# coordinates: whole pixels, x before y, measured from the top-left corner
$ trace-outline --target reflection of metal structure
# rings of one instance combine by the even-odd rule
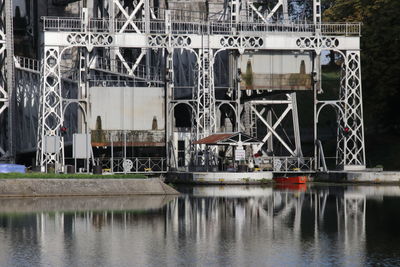
[[[167,206],[166,213],[168,225],[171,229],[183,229],[183,223],[188,231],[192,228],[212,229],[213,234],[217,231],[226,231],[225,227],[230,227],[240,233],[254,223],[266,230],[273,236],[286,235],[300,245],[301,235],[309,234],[314,237],[314,242],[321,242],[319,235],[325,231],[326,224],[331,225],[337,223],[337,237],[345,246],[340,253],[348,254],[350,250],[360,248],[363,252],[365,243],[366,197],[369,193],[353,193],[351,189],[336,188],[334,192],[330,192],[330,188],[311,189],[281,188],[246,188],[233,186],[226,188],[195,188],[193,193],[194,197],[186,196],[175,199]],[[227,226],[224,220],[228,217],[231,223]],[[336,199],[336,201],[329,201],[329,199]],[[223,191],[227,189],[228,193]]]
[[[93,0],[89,1],[58,1],[52,14],[70,14],[65,17],[43,17],[43,53],[41,62],[16,57],[17,75],[23,75],[32,81],[30,88],[18,81],[17,92],[34,95],[40,82],[40,98],[21,104],[25,99],[17,98],[17,106],[24,118],[18,127],[10,122],[9,129],[11,138],[17,127],[19,133],[29,131],[27,147],[17,147],[19,152],[31,150],[37,127],[37,163],[44,171],[50,163],[58,171],[64,171],[67,158],[66,154],[73,133],[92,133],[94,152],[97,162],[110,159],[112,155],[102,155],[112,143],[107,138],[109,131],[117,131],[114,145],[120,143],[122,150],[133,147],[131,154],[115,155],[116,158],[136,158],[143,155],[142,149],[148,149],[150,157],[166,158],[166,166],[173,168],[203,167],[207,164],[205,146],[194,142],[214,134],[228,132],[245,132],[253,137],[263,139],[266,145],[255,145],[246,149],[246,159],[252,158],[257,153],[264,159],[289,158],[281,171],[302,170],[303,164],[308,171],[315,170],[318,154],[316,149],[313,160],[303,156],[301,144],[296,92],[314,89],[315,107],[314,112],[315,127],[314,136],[317,140],[317,124],[321,109],[328,105],[336,107],[339,125],[338,136],[338,164],[345,169],[365,168],[365,157],[361,95],[359,43],[360,24],[321,23],[320,0],[313,0],[313,21],[294,20],[289,12],[287,0],[279,0],[273,8],[259,1],[242,0],[218,1],[198,1],[192,8],[189,1],[172,2],[145,0],[136,1],[120,0]],[[322,92],[320,78],[321,74],[320,55],[323,50],[335,51],[344,55],[343,76],[339,100],[319,101],[316,92]],[[218,162],[222,150],[211,145],[207,151],[212,162]],[[0,113],[8,106],[6,89],[2,91]],[[10,61],[7,70],[10,76],[7,82],[12,83],[14,77]],[[127,144],[120,137],[127,134],[133,137]],[[2,14],[11,14],[10,0]],[[1,135],[0,152],[4,152],[4,134]],[[70,132],[64,133],[60,128],[69,128]],[[183,105],[187,110],[181,113]],[[294,160],[297,167],[292,169]],[[36,77],[40,70],[41,78]],[[38,109],[39,117],[34,114]]]
[[[365,240],[366,236],[366,197],[364,194],[356,193],[351,193],[345,192],[343,197],[336,200],[336,207],[338,216],[337,220],[338,226],[338,230],[343,232],[344,243],[346,252],[351,254],[351,250],[358,246],[363,246],[363,242],[359,242]]]

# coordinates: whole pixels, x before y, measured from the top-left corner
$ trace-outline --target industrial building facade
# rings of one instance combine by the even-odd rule
[[[336,168],[358,170],[365,168],[365,159],[360,58],[360,23],[325,23],[321,21],[321,0],[309,1],[311,13],[301,10],[307,8],[289,0],[260,1],[240,0],[187,1],[148,0],[20,1],[3,0],[2,23],[0,121],[2,125],[0,151],[3,160],[15,160],[17,155],[35,154],[35,163],[43,172],[51,167],[60,172],[66,172],[68,164],[85,171],[97,166],[112,173],[221,170],[236,169],[242,163],[252,162],[263,169],[276,172],[327,170],[323,147],[318,138],[318,120],[322,109],[330,105],[336,111],[337,129]],[[321,82],[321,55],[325,51],[335,51],[342,59],[342,73],[338,96],[334,99],[319,100],[324,91]],[[313,99],[313,152],[303,155],[299,121],[297,93],[308,91]]]

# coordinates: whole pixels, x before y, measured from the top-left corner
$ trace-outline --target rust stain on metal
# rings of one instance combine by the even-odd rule
[[[195,141],[194,144],[215,144],[220,141],[228,138],[234,135],[235,134],[229,133],[231,134],[214,134],[202,139]]]
[[[134,131],[112,130],[92,130],[92,146],[110,146],[112,142],[114,146],[124,146],[125,142],[127,146],[165,146],[165,131],[161,130],[146,130],[140,131],[138,130]]]
[[[312,83],[311,75],[307,74],[294,73],[280,74],[263,74],[253,73],[251,77],[251,83],[249,83],[248,75],[242,75],[241,89],[244,90],[310,90],[312,87]]]
[[[141,147],[164,147],[165,145],[165,143],[159,142],[126,142],[126,146]],[[97,146],[102,147],[107,146],[111,146],[111,142],[91,142],[92,146]],[[121,147],[125,146],[125,143],[123,142],[114,142],[113,145],[115,147]]]

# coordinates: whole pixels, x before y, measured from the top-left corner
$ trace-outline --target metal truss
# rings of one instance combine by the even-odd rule
[[[101,161],[101,165],[105,170],[109,169],[111,173],[149,173],[147,174],[156,173],[164,173],[167,171],[167,167],[166,158],[144,157],[113,157],[109,158],[104,158],[100,159]]]
[[[64,166],[63,145],[63,137],[60,137],[60,145],[54,153],[46,152],[44,140],[48,136],[60,136],[59,129],[64,123],[63,97],[61,93],[61,82],[62,76],[60,66],[62,49],[74,47],[86,48],[88,55],[80,66],[80,80],[89,72],[113,74],[117,77],[133,78],[146,83],[149,87],[161,80],[161,72],[151,70],[152,56],[160,50],[166,62],[167,75],[166,118],[166,142],[168,147],[172,138],[172,118],[174,103],[173,53],[175,49],[184,49],[194,52],[197,58],[197,82],[192,93],[192,99],[188,102],[193,110],[192,142],[205,137],[217,131],[217,121],[214,76],[214,65],[215,55],[221,50],[235,50],[242,54],[245,50],[275,50],[314,51],[318,54],[323,50],[348,50],[346,61],[346,77],[340,100],[344,112],[341,116],[342,126],[350,129],[351,135],[342,137],[338,142],[343,166],[365,166],[365,158],[362,116],[359,47],[360,24],[343,24],[321,23],[321,15],[320,0],[314,0],[314,23],[294,23],[288,21],[287,0],[279,0],[277,4],[268,14],[255,6],[252,1],[229,1],[230,11],[228,20],[217,20],[196,18],[192,20],[182,19],[182,15],[173,10],[154,10],[149,0],[128,1],[118,0],[110,0],[96,7],[92,18],[84,8],[82,18],[43,18],[45,49],[41,83],[42,88],[38,143],[38,164],[43,167],[51,163]],[[271,105],[279,103],[251,102],[245,109],[245,129],[254,135],[257,131],[255,120],[260,120],[268,128],[268,132],[264,137],[264,142],[268,142],[271,149],[273,136],[283,145],[292,157],[302,157],[297,111],[296,94],[290,94],[280,103],[288,106],[273,125],[270,111],[256,109],[257,105]],[[291,110],[295,136],[295,147],[291,147],[277,134],[276,129]],[[203,148],[192,146],[192,161],[197,165],[205,165],[204,153],[199,153]],[[236,103],[236,117],[240,119],[240,88],[236,88],[238,92]],[[125,51],[133,51],[134,59],[127,60]],[[173,160],[168,155],[175,154],[167,152],[168,164]],[[244,20],[243,12],[252,15]],[[267,119],[262,116],[267,111]],[[255,153],[262,148],[257,146]],[[127,86],[136,86],[134,82]],[[210,154],[217,154],[216,150]]]
[[[46,171],[49,164],[54,164],[55,170],[60,172],[64,171],[64,137],[61,136],[60,131],[64,124],[63,103],[63,98],[61,92],[61,72],[60,68],[61,52],[60,47],[50,47],[46,46],[44,50],[44,57],[42,71],[41,88],[41,102],[39,114],[38,141],[38,145],[37,158],[43,172]]]
[[[343,68],[344,68],[340,91],[340,96],[343,112],[341,115],[339,126],[338,145],[338,155],[339,163],[345,170],[364,169],[365,167],[365,153],[364,132],[363,113],[361,79],[361,74],[360,51],[346,51],[346,56]]]
[[[4,10],[6,1],[2,0],[0,3],[0,27],[0,68],[1,66],[0,75],[0,119],[1,127],[0,154],[1,157],[6,154],[7,144],[7,139],[8,129],[7,120],[5,116],[5,112],[9,105],[9,96],[6,83],[6,66],[5,62],[6,56],[6,38],[5,19],[6,13]]]
[[[212,49],[205,48],[198,51],[198,85],[196,89],[194,97],[196,105],[196,114],[195,129],[196,130],[195,135],[191,138],[198,140],[216,132],[215,88],[214,87],[214,58]],[[205,164],[205,160],[204,155],[199,158],[199,151],[204,149],[197,146],[196,149],[196,154],[195,165],[201,165]],[[216,153],[216,147],[211,147],[212,151],[209,152],[209,156],[214,157]]]
[[[334,108],[336,112],[337,122],[338,126],[337,131],[336,162],[336,166],[344,170],[360,170],[365,169],[365,153],[364,130],[363,117],[362,94],[361,80],[360,57],[359,51],[347,51],[342,55],[345,57],[342,65],[339,96],[339,100],[320,101],[316,99],[316,106],[315,110],[316,114],[315,119],[316,124],[315,129],[315,138],[317,138],[317,125],[321,110],[326,106],[330,106]],[[316,157],[323,161],[323,150],[320,140],[315,140],[316,144]]]
[[[263,143],[272,142],[273,138],[279,141],[279,142],[286,150],[292,157],[302,157],[301,142],[297,108],[296,93],[286,94],[287,100],[256,100],[247,102],[248,108],[250,113],[253,113],[251,120],[251,124],[257,124],[257,120],[261,121],[268,130],[266,134],[262,139]],[[280,127],[283,121],[291,111],[293,123],[294,142],[294,147],[288,144],[281,135],[277,133],[277,128]],[[276,118],[274,123],[269,112],[269,109],[268,112],[267,119],[263,116],[266,112],[268,107],[272,109],[274,105],[285,105],[286,107],[280,116]],[[262,148],[264,144],[261,144],[254,148],[253,149],[253,153],[259,152]],[[273,153],[273,148],[269,145],[268,149]],[[252,128],[249,124],[247,127]]]
[[[15,126],[15,120],[14,116],[15,110],[14,72],[13,25],[13,9],[11,0],[0,0],[0,124],[1,128],[0,137],[0,158],[9,161],[14,161],[15,153],[15,136],[14,132]]]

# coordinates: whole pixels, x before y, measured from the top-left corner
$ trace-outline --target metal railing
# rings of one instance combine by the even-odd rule
[[[294,172],[314,172],[314,158],[310,157],[272,157],[268,159],[272,164],[274,173],[275,172],[283,172],[287,173]]]
[[[45,32],[46,31],[64,31],[66,30],[71,31],[75,31],[79,32],[84,30],[83,23],[83,19],[81,18],[56,17],[43,17],[43,23]]]
[[[160,157],[128,157],[124,158],[120,157],[114,157],[112,158],[96,158],[94,162],[98,162],[104,171],[112,173],[162,173],[167,171],[166,158]]]
[[[171,30],[173,34],[201,34],[236,35],[240,33],[305,33],[314,33],[318,31],[319,25],[304,23],[274,23],[244,22],[234,23],[217,21],[189,22],[182,20],[171,20]],[[93,32],[105,32],[109,33],[118,32],[135,32],[140,31],[142,34],[145,30],[145,22],[140,20],[136,20],[129,22],[125,20],[119,19],[112,20],[108,19],[91,19],[86,24],[83,19],[79,18],[57,17],[43,17],[44,31]],[[320,28],[322,35],[333,35],[360,36],[361,32],[361,23],[321,23]],[[149,25],[150,33],[155,34],[165,34],[166,30],[165,21],[161,20],[152,20]]]
[[[91,76],[91,78],[89,81],[89,86],[92,87],[132,87],[137,86],[137,81],[133,80],[125,79],[120,79],[119,76],[114,76],[113,78],[108,76],[99,75],[97,76]]]
[[[172,21],[185,21],[198,22],[207,21],[209,17],[215,16],[218,13],[212,13],[210,12],[208,13],[201,11],[186,10],[180,9],[172,9],[156,8],[152,10],[157,19],[164,20],[165,20],[165,15],[166,11],[169,11],[169,15]]]
[[[39,60],[34,59],[25,57],[17,56],[15,56],[14,59],[15,63],[15,67],[19,69],[25,70],[37,73],[40,73],[40,69],[41,65]]]
[[[14,56],[14,60],[15,66],[16,68],[21,70],[26,71],[37,74],[40,74],[41,70],[42,63],[40,60],[19,56]],[[78,81],[78,74],[76,69],[75,68],[71,68],[71,66],[66,66],[60,65],[61,69],[60,70],[62,79],[69,81],[76,82]]]
[[[135,63],[125,61],[117,60],[112,60],[105,58],[97,57],[94,65],[94,69],[101,70],[114,73],[118,75],[123,75],[127,76],[131,78],[146,80],[146,81],[161,82],[162,80],[162,72],[160,68],[150,67],[149,68],[145,65],[137,64],[132,72],[132,69]],[[130,70],[127,69],[130,68]]]

